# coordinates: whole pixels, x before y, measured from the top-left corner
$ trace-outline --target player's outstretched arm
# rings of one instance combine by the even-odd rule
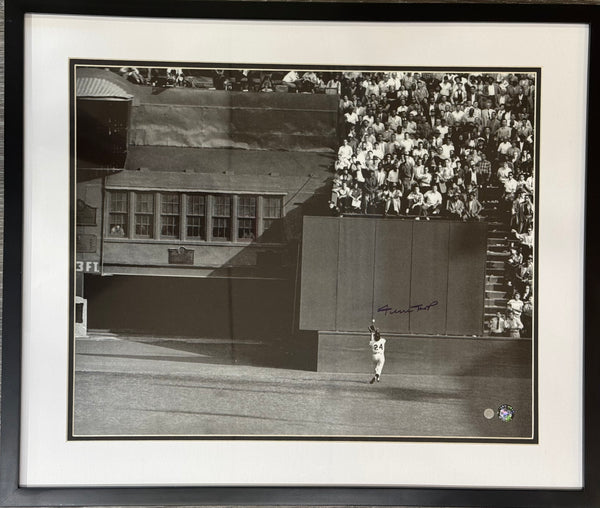
[[[375,324],[375,320],[373,319],[371,324],[369,325],[368,329],[370,333],[370,340],[371,342],[374,341],[374,338],[376,330]]]

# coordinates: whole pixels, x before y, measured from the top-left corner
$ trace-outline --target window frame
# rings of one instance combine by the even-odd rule
[[[250,194],[243,194],[237,196],[237,211],[235,231],[237,241],[245,243],[250,243],[254,241],[259,237],[258,218],[259,196]],[[241,222],[251,219],[252,223],[251,233],[253,236],[249,238],[243,237],[240,235],[241,229]],[[243,204],[243,200],[250,198],[254,200],[254,206],[253,204],[254,211],[253,215],[242,214],[242,206],[248,206]]]
[[[185,202],[183,213],[184,223],[182,228],[184,239],[188,241],[206,241],[208,232],[207,223],[207,211],[209,211],[208,195],[204,193],[192,193],[188,192],[180,194],[184,197],[183,201]],[[202,197],[202,214],[192,212],[191,200],[196,197]],[[201,233],[197,236],[193,236],[189,234],[189,227],[198,227]],[[200,224],[191,226],[189,222],[189,218],[200,218]]]
[[[107,216],[106,221],[106,236],[110,238],[125,238],[129,237],[130,231],[130,192],[127,190],[121,190],[115,189],[107,193],[108,200],[107,198],[106,212]],[[121,235],[112,234],[112,227],[118,225],[113,223],[111,217],[114,215],[123,216],[124,220],[123,222],[119,224],[123,230],[123,234]],[[124,195],[124,211],[119,210],[114,212],[113,210],[114,197],[118,194]]]
[[[167,239],[172,240],[181,238],[181,222],[183,195],[182,193],[174,192],[161,192],[158,193],[160,205],[160,210],[158,216],[160,221],[159,224],[159,234],[161,239]],[[173,225],[163,223],[165,217],[174,218],[175,221]],[[174,206],[178,207],[176,212],[171,211],[167,212],[165,211],[166,205]],[[174,227],[174,234],[164,234],[164,228]],[[165,203],[165,198],[172,198],[177,197],[177,202]]]
[[[270,230],[272,226],[277,224],[281,224],[281,220],[283,216],[283,196],[279,195],[267,195],[262,197],[262,212],[261,235],[263,235]],[[278,216],[271,216],[267,214],[267,201],[272,199],[277,200],[278,204]],[[266,227],[266,221],[271,221],[270,225]]]
[[[132,233],[128,238],[143,239],[149,239],[156,240],[156,235],[155,229],[156,225],[156,210],[157,204],[156,193],[151,191],[138,191],[136,190],[132,192],[133,197],[132,201],[134,211],[133,218],[133,228]],[[150,217],[150,223],[146,225],[140,225],[143,226],[148,227],[149,233],[148,235],[140,234],[137,232],[138,224],[137,220],[138,216],[145,217]],[[140,203],[139,196],[149,196],[151,199],[151,211],[142,211],[138,210],[138,204]]]
[[[211,240],[217,242],[234,242],[233,235],[234,231],[233,227],[234,223],[234,210],[236,210],[235,203],[234,204],[236,194],[221,193],[223,194],[215,194],[212,196],[211,211]],[[215,236],[215,227],[216,219],[225,219],[229,221],[228,226],[228,236],[226,237]],[[229,215],[219,214],[217,212],[217,198],[227,197],[229,200]]]

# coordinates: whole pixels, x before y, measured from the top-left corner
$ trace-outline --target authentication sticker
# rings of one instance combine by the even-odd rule
[[[498,417],[501,421],[505,422],[509,422],[513,419],[515,412],[512,406],[505,404],[504,404],[499,407],[498,412]]]

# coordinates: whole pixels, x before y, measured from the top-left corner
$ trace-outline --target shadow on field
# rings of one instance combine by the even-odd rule
[[[317,371],[317,356],[318,338],[316,332],[299,331],[294,336],[281,339],[269,339],[261,341],[211,340],[201,341],[194,341],[178,338],[157,338],[151,342],[152,345],[190,353],[196,355],[183,357],[175,355],[130,355],[124,354],[96,356],[112,356],[122,358],[175,361],[180,362],[231,365],[239,365],[312,371]],[[148,338],[138,338],[128,336],[127,341],[149,344]]]

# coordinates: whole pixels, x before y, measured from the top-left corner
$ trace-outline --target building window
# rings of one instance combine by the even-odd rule
[[[109,235],[116,237],[123,237],[127,236],[128,222],[128,191],[114,191],[109,193]]]
[[[187,210],[186,221],[187,229],[186,233],[188,238],[199,239],[205,239],[205,195],[191,194],[187,196]]]
[[[282,199],[278,196],[265,196],[263,199],[263,241],[273,241],[271,242],[281,241],[281,227],[282,205]]]
[[[283,202],[282,196],[269,196],[218,194],[208,195],[200,193],[152,192],[141,192],[130,190],[109,190],[107,196],[107,237],[113,237],[175,240],[229,242],[251,242],[256,241],[278,243],[282,241],[282,224]]]
[[[152,238],[153,236],[154,214],[154,195],[151,193],[135,193],[135,237]]]
[[[180,203],[180,196],[177,194],[161,194],[161,237],[179,238]]]
[[[227,195],[215,195],[214,200],[212,236],[216,240],[231,240],[231,196]]]
[[[240,196],[238,200],[238,240],[251,241],[256,238],[256,197],[252,196]]]

